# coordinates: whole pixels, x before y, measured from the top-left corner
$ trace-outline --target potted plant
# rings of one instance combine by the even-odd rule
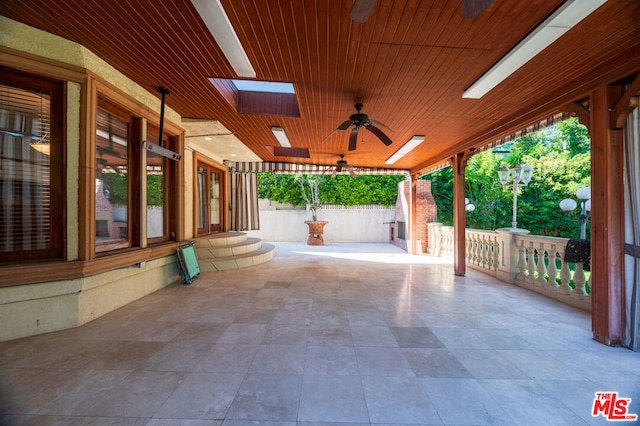
[[[310,176],[312,177],[300,176],[297,180],[300,185],[302,196],[307,204],[307,208],[311,212],[312,220],[310,221],[305,221],[309,228],[309,235],[307,241],[307,245],[324,245],[323,234],[323,228],[329,222],[325,221],[318,221],[317,216],[317,212],[321,206],[319,194],[319,186],[321,182],[321,178],[318,176]]]

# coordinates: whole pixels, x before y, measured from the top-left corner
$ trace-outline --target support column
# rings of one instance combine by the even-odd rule
[[[417,252],[417,221],[416,223],[417,215],[417,181],[418,175],[412,176],[410,174],[409,180],[410,184],[409,199],[409,215],[410,237],[410,244],[407,248],[409,253],[415,255]]]
[[[453,209],[454,241],[454,273],[458,276],[464,276],[466,272],[466,257],[465,234],[466,229],[465,190],[465,171],[468,158],[472,155],[473,151],[468,151],[464,153],[458,153],[450,159],[453,170],[454,179],[453,188]]]
[[[623,136],[621,130],[612,130],[610,123],[610,111],[621,92],[609,87],[601,87],[593,92],[591,98],[591,199],[592,203],[591,236],[591,260],[592,270],[590,280],[592,292],[592,326],[594,339],[607,345],[616,345],[624,342],[625,317],[624,254],[624,241],[623,150]]]

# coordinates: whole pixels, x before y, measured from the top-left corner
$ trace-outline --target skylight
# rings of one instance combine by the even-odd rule
[[[231,79],[237,90],[242,91],[260,92],[269,93],[278,93],[293,94],[295,93],[294,88],[292,83],[249,80],[241,80]]]

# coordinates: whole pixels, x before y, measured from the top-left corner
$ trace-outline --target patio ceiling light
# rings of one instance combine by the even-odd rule
[[[420,144],[425,140],[425,136],[415,135],[397,151],[390,157],[385,161],[385,164],[393,164]]]
[[[291,147],[291,145],[284,131],[281,127],[273,126],[271,130],[281,146],[284,147]]]
[[[221,0],[191,0],[193,5],[220,47],[229,62],[239,77],[250,78],[255,78],[256,74],[242,45],[220,1]]]
[[[479,99],[511,75],[539,53],[550,45],[607,1],[608,0],[568,0],[548,18],[528,35],[468,88],[463,93],[462,98],[468,98]]]

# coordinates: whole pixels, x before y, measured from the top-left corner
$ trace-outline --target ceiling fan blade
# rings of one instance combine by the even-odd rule
[[[356,174],[354,170],[353,171],[353,167],[349,166],[348,165],[347,170],[353,179],[354,178],[356,177]]]
[[[356,121],[352,120],[348,120],[339,125],[336,130],[345,130],[347,129],[352,125],[356,123]]]
[[[379,127],[382,127],[390,131],[394,131],[392,129],[385,125],[385,124],[375,120],[370,119],[371,124],[373,124]]]
[[[474,18],[487,9],[493,4],[493,0],[462,0],[462,4],[465,18]]]
[[[335,129],[328,134],[328,135],[323,138],[321,142],[323,143],[332,136],[335,132],[339,130],[340,129]]]
[[[348,150],[351,151],[355,150],[357,141],[358,132],[361,126],[357,126],[352,129],[352,130],[350,134]]]
[[[366,129],[368,130],[378,137],[384,144],[388,146],[392,144],[392,140],[378,128],[372,125],[365,125]]]
[[[371,12],[377,0],[355,0],[354,4],[351,10],[350,15],[351,19],[357,22],[364,23],[368,19]]]

